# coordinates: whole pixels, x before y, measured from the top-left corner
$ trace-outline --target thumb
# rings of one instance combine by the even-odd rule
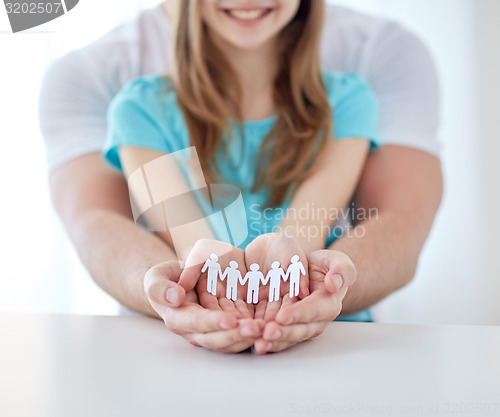
[[[330,260],[329,265],[328,272],[325,276],[325,286],[328,291],[333,294],[344,290],[352,285],[356,279],[357,271],[352,261],[346,254],[336,251],[332,251],[330,255],[333,255]]]
[[[184,301],[186,293],[185,289],[177,283],[181,273],[180,265],[174,261],[170,261],[157,265],[149,269],[146,274],[144,280],[144,290],[151,303],[172,307],[179,307]]]
[[[339,292],[342,288],[344,284],[344,280],[341,274],[328,272],[326,276],[324,281],[326,289],[331,293],[333,294]]]

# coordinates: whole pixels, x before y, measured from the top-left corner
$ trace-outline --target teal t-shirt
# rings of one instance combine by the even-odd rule
[[[118,170],[122,170],[118,152],[119,147],[126,145],[153,149],[167,154],[189,148],[190,144],[189,137],[183,114],[178,105],[175,92],[169,81],[160,75],[152,75],[135,79],[124,86],[111,103],[108,112],[108,134],[103,151],[104,158]],[[242,126],[244,141],[235,128],[227,151],[220,151],[215,158],[222,177],[238,187],[241,192],[246,213],[248,236],[239,246],[243,249],[256,237],[264,233],[270,233],[279,225],[291,199],[284,202],[282,206],[271,209],[265,209],[268,195],[264,188],[256,192],[252,192],[260,145],[278,117],[274,116],[263,120],[244,122]],[[324,71],[322,75],[329,102],[333,112],[333,134],[334,140],[346,138],[365,138],[371,141],[371,148],[377,146],[378,104],[375,94],[366,81],[356,74]],[[371,313],[367,310],[355,315],[339,318],[343,320],[364,321],[372,321]],[[327,247],[337,238],[332,231],[327,240]],[[217,226],[211,223],[214,234],[218,237]],[[199,202],[203,206],[202,197]]]

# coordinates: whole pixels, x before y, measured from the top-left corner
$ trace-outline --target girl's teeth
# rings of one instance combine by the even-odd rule
[[[232,16],[238,19],[243,20],[254,20],[259,18],[267,11],[265,10],[228,10],[228,13]]]

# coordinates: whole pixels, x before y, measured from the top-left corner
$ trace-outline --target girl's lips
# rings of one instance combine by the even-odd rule
[[[271,13],[273,9],[267,8],[252,8],[246,9],[241,8],[237,9],[226,9],[222,10],[232,19],[242,24],[253,24],[260,21]]]

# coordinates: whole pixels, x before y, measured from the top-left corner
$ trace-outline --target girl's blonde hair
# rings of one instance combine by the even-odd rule
[[[302,0],[294,18],[278,35],[278,71],[274,83],[273,99],[277,109],[277,119],[273,127],[262,143],[259,154],[253,192],[265,187],[269,196],[267,205],[271,207],[282,204],[311,171],[312,161],[316,161],[332,131],[331,111],[322,79],[320,68],[320,44],[325,6],[323,0]],[[232,133],[228,122],[230,117],[243,122],[240,105],[241,90],[236,74],[223,54],[207,35],[207,28],[201,17],[197,0],[169,0],[171,22],[173,26],[173,79],[178,102],[186,121],[191,144],[196,148],[207,182],[214,182],[219,172],[215,163],[215,157],[222,144],[223,135]]]

